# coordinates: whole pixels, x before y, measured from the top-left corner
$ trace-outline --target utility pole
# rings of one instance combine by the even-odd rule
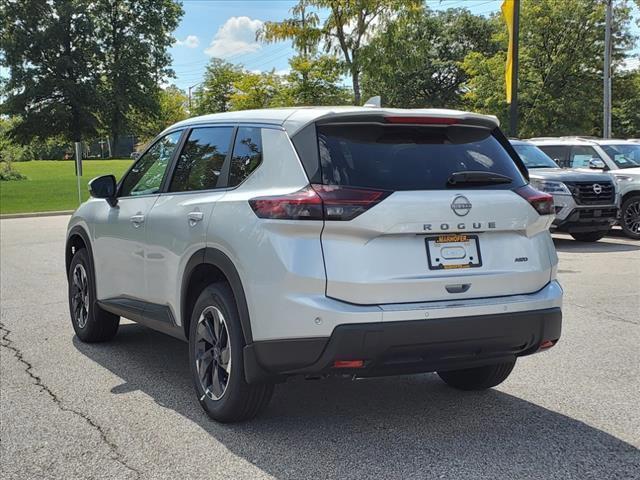
[[[188,107],[189,113],[191,113],[192,103],[192,89],[202,84],[204,82],[200,82],[188,87]]]
[[[612,25],[612,16],[613,0],[605,0],[606,6],[605,29],[605,41],[604,64],[603,79],[604,77],[604,90],[603,127],[603,138],[611,138],[611,96],[612,92],[611,79],[611,66],[612,44],[612,37],[611,33]]]
[[[513,40],[512,75],[510,113],[510,133],[511,137],[518,138],[518,86],[519,64],[519,33],[520,11],[520,0],[514,0],[513,25]]]

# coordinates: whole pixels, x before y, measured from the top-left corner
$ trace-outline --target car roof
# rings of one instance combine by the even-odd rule
[[[168,131],[177,128],[203,124],[235,122],[264,124],[284,127],[291,136],[309,124],[318,120],[344,116],[372,115],[429,116],[469,120],[492,129],[500,125],[497,117],[456,110],[444,109],[398,109],[371,107],[345,106],[327,106],[325,107],[296,107],[250,110],[228,112],[205,115],[188,119],[175,124],[164,131]]]
[[[568,136],[564,136],[560,137],[534,137],[527,140],[537,145],[608,145],[633,144],[634,142],[622,139],[604,139],[592,137]]]

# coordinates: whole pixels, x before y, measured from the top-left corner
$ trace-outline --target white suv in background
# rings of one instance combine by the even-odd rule
[[[362,107],[326,107],[247,111],[210,115],[183,121],[162,132],[117,184],[113,176],[98,177],[90,182],[92,198],[77,210],[69,222],[66,251],[71,319],[77,336],[84,342],[106,341],[115,335],[122,316],[189,342],[189,361],[198,400],[209,415],[219,421],[237,421],[253,417],[268,404],[275,384],[292,375],[361,377],[436,371],[447,384],[463,390],[491,388],[507,378],[519,357],[552,347],[560,338],[562,290],[556,279],[557,257],[548,229],[554,217],[552,197],[529,186],[526,168],[499,129],[496,118],[451,110],[398,110]]]
[[[640,144],[632,141],[613,139],[600,139],[577,137],[541,137],[528,140],[537,146],[563,168],[584,169],[593,171],[600,170],[611,172],[617,182],[621,199],[620,225],[627,236],[633,239],[640,239]]]

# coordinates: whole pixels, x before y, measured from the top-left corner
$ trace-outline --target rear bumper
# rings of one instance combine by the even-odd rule
[[[361,377],[437,371],[459,369],[507,361],[537,352],[543,342],[550,340],[554,342],[560,338],[562,316],[560,306],[545,309],[494,314],[423,320],[347,324],[336,326],[330,337],[259,341],[245,347],[244,355],[246,379],[250,383],[282,379],[289,375],[354,374]],[[335,360],[364,360],[364,368],[352,369],[334,368]]]

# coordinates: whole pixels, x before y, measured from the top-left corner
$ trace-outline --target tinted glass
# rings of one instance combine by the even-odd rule
[[[568,158],[567,159],[569,148],[568,146],[552,146],[542,145],[538,147],[545,153],[553,160],[557,163],[562,167],[569,167]]]
[[[319,125],[317,128],[323,183],[328,184],[394,190],[422,190],[445,189],[449,178],[454,172],[469,171],[480,171],[505,175],[513,179],[511,183],[481,187],[501,189],[524,185],[525,181],[509,154],[496,138],[486,131],[461,127],[440,128],[436,127],[388,126],[367,124],[343,125]]]
[[[640,167],[640,144],[637,145],[622,144],[618,145],[603,145],[601,147],[619,168],[629,168]]]
[[[157,193],[160,189],[165,172],[170,161],[175,151],[182,132],[179,131],[166,135],[159,140],[143,155],[136,162],[123,181],[120,192],[120,196],[133,196]]]
[[[524,145],[512,145],[528,169],[535,168],[558,168],[558,165],[541,150],[537,147],[533,145]]]
[[[261,129],[254,127],[238,127],[231,161],[228,185],[235,186],[239,184],[257,168],[262,160],[262,146]]]
[[[589,163],[591,159],[603,160],[598,154],[593,147],[587,146],[574,146],[571,151],[570,164],[569,166],[572,168],[589,168]]]
[[[230,145],[233,127],[211,127],[209,128],[198,128],[191,131],[178,160],[169,189],[172,192],[215,189]]]

